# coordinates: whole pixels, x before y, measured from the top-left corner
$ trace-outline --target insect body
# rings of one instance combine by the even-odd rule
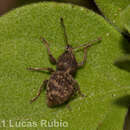
[[[75,94],[76,90],[76,83],[73,78],[68,72],[66,73],[63,71],[58,71],[54,72],[51,76],[49,82],[48,80],[47,95],[47,102],[48,106],[51,106],[49,107],[57,105],[62,104],[67,101]]]
[[[49,80],[44,80],[36,96],[30,101],[32,102],[36,100],[40,95],[42,91],[43,87],[47,89],[47,94],[46,92],[47,98],[47,105],[50,107],[56,106],[62,104],[66,102],[73,96],[78,92],[81,96],[84,96],[81,92],[78,84],[74,78],[73,78],[78,68],[83,66],[86,60],[86,54],[87,48],[94,44],[83,44],[78,47],[74,48],[71,47],[68,43],[68,39],[66,33],[65,27],[64,25],[63,18],[61,18],[61,24],[64,30],[64,33],[66,44],[65,52],[60,56],[59,56],[58,60],[55,59],[51,53],[50,50],[49,46],[47,42],[43,37],[42,40],[48,51],[49,58],[52,64],[56,64],[56,71],[51,68],[28,68],[28,70],[37,71],[49,71],[51,74]],[[73,53],[74,50],[79,47],[83,47],[84,49],[84,57],[82,62],[80,63],[77,62],[74,54]],[[99,37],[98,39],[91,41],[94,42],[99,41],[100,39]]]

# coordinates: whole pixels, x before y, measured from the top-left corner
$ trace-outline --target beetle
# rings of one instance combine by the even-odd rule
[[[63,104],[68,101],[78,92],[79,95],[84,96],[86,96],[85,95],[81,93],[80,88],[76,80],[74,80],[74,76],[78,68],[82,67],[85,64],[87,52],[87,48],[93,45],[92,42],[97,42],[101,40],[101,38],[100,37],[92,41],[90,42],[92,43],[86,43],[74,48],[68,43],[68,40],[65,27],[63,18],[60,18],[61,25],[63,29],[64,33],[65,41],[66,45],[65,50],[59,57],[58,60],[55,59],[50,50],[48,42],[44,39],[46,38],[40,38],[47,49],[47,50],[49,57],[51,63],[56,65],[56,70],[54,70],[51,68],[27,68],[28,70],[35,71],[48,71],[51,75],[49,79],[50,80],[44,80],[36,96],[32,99],[31,98],[31,103],[35,101],[40,95],[42,91],[43,88],[46,88],[47,92],[46,91],[47,101],[47,105],[50,107],[52,107]],[[84,51],[84,54],[83,61],[79,63],[76,60],[75,56],[73,52],[76,49],[81,47],[83,47]]]

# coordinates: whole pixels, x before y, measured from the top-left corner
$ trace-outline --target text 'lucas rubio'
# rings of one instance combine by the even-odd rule
[[[6,121],[7,120],[2,120],[0,124],[0,127],[11,127],[9,128],[17,127],[18,128],[23,127],[26,128],[24,127],[28,128],[31,127],[29,128],[34,127],[58,127],[56,128],[60,127],[59,128],[66,127],[70,126],[69,125],[67,121],[59,120],[54,120],[56,119],[52,120],[47,120],[33,121],[14,121],[10,120]]]

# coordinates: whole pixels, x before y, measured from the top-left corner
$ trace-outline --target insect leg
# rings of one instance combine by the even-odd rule
[[[41,38],[48,51],[48,56],[49,54],[50,61],[52,64],[56,64],[56,60],[51,53],[48,43],[44,38]]]
[[[85,95],[80,91],[80,87],[78,83],[76,82],[78,81],[74,81],[75,91],[76,93],[78,90],[78,94],[83,97],[86,97],[86,95]]]
[[[76,47],[72,49],[76,49],[82,47],[84,48],[84,54],[83,61],[77,65],[79,66],[77,67],[81,67],[85,64],[87,56],[87,48],[91,47],[92,45],[96,45],[94,44],[93,43],[101,41],[101,38],[99,36],[98,38],[94,40],[89,43],[83,44],[77,47]]]
[[[84,48],[88,47],[87,48],[92,46],[97,44],[95,44],[96,42],[99,43],[102,39],[103,38],[99,37],[98,38],[87,43],[79,45],[80,46],[74,47],[73,48],[74,50],[82,47]]]
[[[48,80],[44,80],[41,86],[38,91],[37,95],[33,98],[30,100],[30,103],[34,102],[40,95],[42,91],[43,88],[45,88],[48,82]]]
[[[81,67],[85,64],[87,56],[87,48],[84,48],[84,54],[83,61],[79,63],[78,62],[78,67]]]
[[[46,71],[46,70],[50,72],[51,73],[55,71],[51,68],[27,68],[28,70],[35,71]]]

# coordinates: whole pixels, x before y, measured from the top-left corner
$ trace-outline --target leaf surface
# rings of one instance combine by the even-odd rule
[[[14,10],[0,18],[0,66],[0,120],[12,121],[13,124],[18,121],[33,122],[34,120],[37,126],[28,127],[28,129],[33,130],[33,129],[50,130],[50,127],[41,126],[40,121],[45,120],[50,121],[54,120],[62,122],[68,122],[68,128],[64,127],[60,128],[54,127],[51,129],[70,129],[76,130],[81,129],[94,130],[98,129],[111,130],[122,130],[126,111],[129,103],[130,87],[130,79],[129,81],[130,74],[128,71],[121,69],[114,64],[117,59],[125,55],[125,50],[123,46],[127,41],[111,26],[100,16],[91,11],[78,6],[74,6],[65,4],[51,3],[40,3],[26,6]],[[56,58],[64,52],[65,45],[63,31],[60,24],[60,17],[63,17],[67,32],[69,43],[74,47],[95,39],[100,36],[102,40],[100,43],[88,49],[87,61],[84,67],[78,70],[78,72],[75,78],[78,81],[81,91],[88,96],[84,98],[78,96],[69,102],[69,104],[72,110],[70,112],[65,105],[54,108],[48,108],[46,104],[46,92],[44,91],[36,102],[30,105],[29,100],[36,95],[37,91],[44,79],[49,79],[49,74],[45,73],[31,72],[25,69],[28,67],[51,67],[55,68],[55,66],[51,65],[48,58],[47,51],[45,47],[40,40],[41,35],[49,42],[51,52]],[[82,61],[83,57],[83,50],[75,52],[75,54],[78,62]],[[8,123],[6,127],[10,128]],[[17,129],[14,125],[13,129]],[[18,128],[23,130],[23,127]]]

